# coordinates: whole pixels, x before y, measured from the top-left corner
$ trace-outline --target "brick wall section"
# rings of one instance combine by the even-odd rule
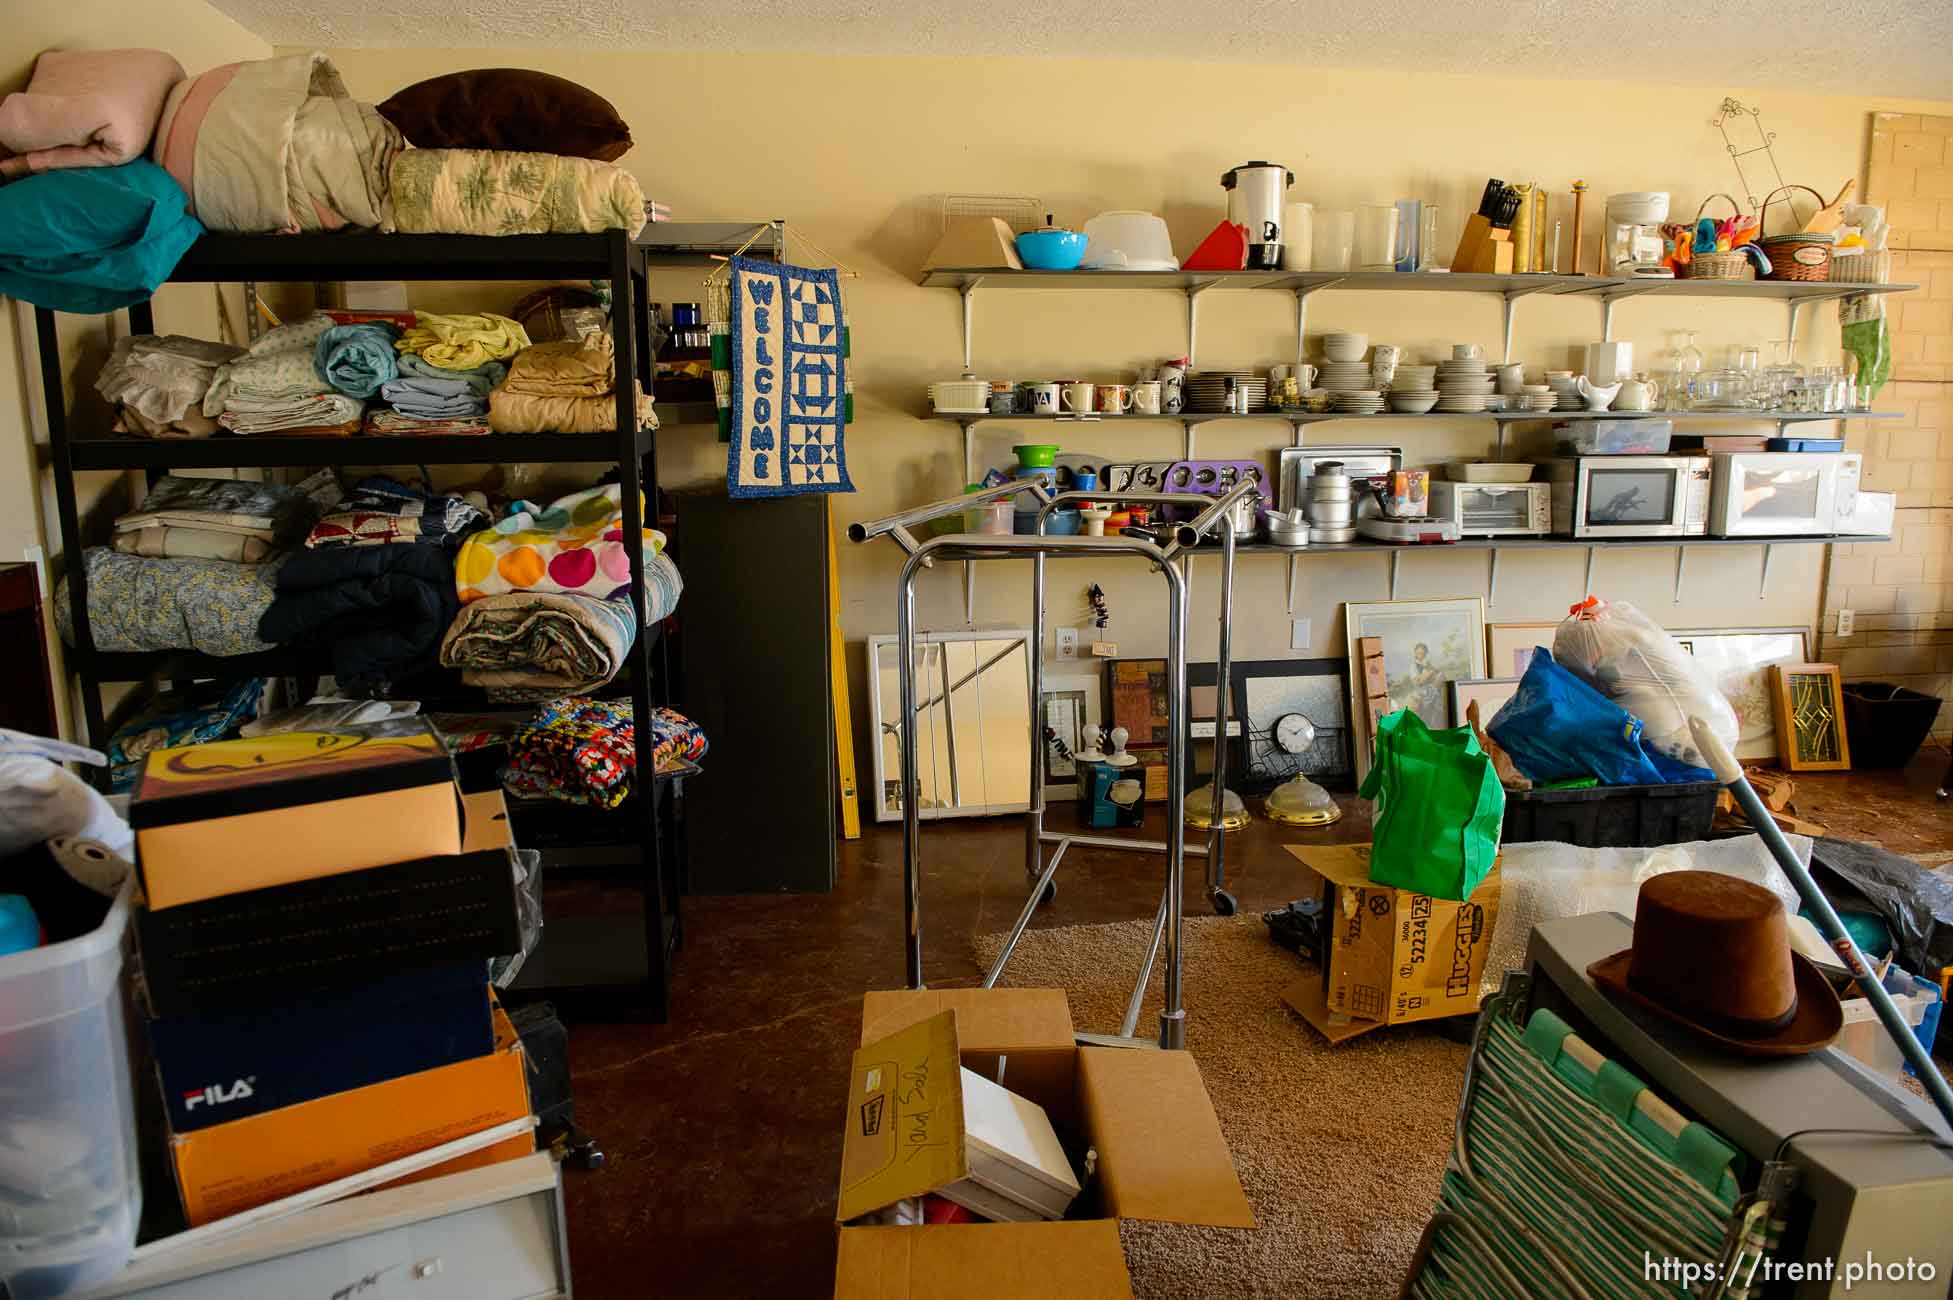
[[[1884,205],[1892,228],[1893,280],[1922,285],[1921,290],[1888,300],[1894,352],[1893,378],[1880,393],[1877,408],[1901,413],[1899,420],[1858,422],[1847,430],[1847,448],[1865,454],[1865,488],[1898,493],[1893,541],[1839,545],[1833,549],[1820,628],[1821,658],[1839,663],[1846,680],[1888,680],[1953,701],[1953,117],[1882,113],[1873,115],[1865,190],[1868,201]],[[1848,608],[1857,615],[1853,636],[1836,636],[1836,612]],[[1953,733],[1953,707],[1944,707],[1935,726],[1939,734]]]

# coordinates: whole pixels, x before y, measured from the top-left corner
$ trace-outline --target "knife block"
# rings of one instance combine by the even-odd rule
[[[1474,213],[1468,220],[1450,268],[1453,273],[1478,273],[1511,274],[1514,268],[1515,250],[1511,240],[1511,230],[1493,227],[1488,217]]]

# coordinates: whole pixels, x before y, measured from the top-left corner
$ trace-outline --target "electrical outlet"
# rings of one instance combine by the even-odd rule
[[[1076,628],[1062,627],[1056,629],[1056,654],[1058,659],[1064,661],[1076,660],[1078,656],[1079,636]]]
[[[1312,643],[1312,629],[1311,618],[1291,618],[1291,650],[1306,651]]]
[[[1852,636],[1855,628],[1855,610],[1848,609],[1840,609],[1837,613],[1837,620],[1836,635],[1841,638]]]

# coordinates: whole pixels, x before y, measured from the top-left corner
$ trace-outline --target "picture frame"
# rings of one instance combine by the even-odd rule
[[[1682,629],[1669,632],[1696,660],[1704,662],[1737,717],[1739,728],[1734,754],[1740,760],[1771,762],[1779,758],[1780,748],[1776,732],[1776,701],[1770,667],[1780,664],[1800,664],[1809,660],[1809,632],[1804,626],[1742,629]]]
[[[1540,645],[1551,647],[1559,622],[1512,622],[1489,624],[1486,629],[1487,671],[1495,677],[1522,677],[1528,666],[1533,649]]]
[[[1775,728],[1779,764],[1791,772],[1848,770],[1851,764],[1844,720],[1841,674],[1836,664],[1800,663],[1769,666],[1775,709]]]
[[[1122,726],[1128,730],[1128,750],[1162,749],[1168,742],[1168,710],[1167,659],[1163,658],[1106,659],[1103,675],[1103,719],[1107,731]]]
[[[1100,683],[1096,675],[1048,676],[1044,679],[1042,718],[1045,726],[1056,728],[1069,753],[1075,754],[1082,745],[1082,732],[1085,727],[1100,725]],[[1076,794],[1075,767],[1070,759],[1061,757],[1048,741],[1040,737],[1043,781],[1047,798],[1069,798]]]
[[[1452,680],[1486,678],[1487,637],[1482,596],[1344,603],[1347,654],[1352,665],[1360,661],[1359,639],[1375,636],[1382,641],[1392,709],[1409,708],[1434,731],[1449,727],[1449,685]],[[1360,784],[1369,770],[1372,754],[1367,728],[1356,728],[1352,737],[1356,779]],[[1356,678],[1351,674],[1350,717],[1363,717],[1366,702],[1356,694]]]
[[[1514,676],[1455,680],[1450,683],[1451,725],[1455,727],[1467,725],[1469,705],[1478,701],[1481,725],[1488,725],[1495,714],[1518,691],[1522,678]]]
[[[1231,665],[1233,713],[1244,724],[1229,752],[1229,786],[1239,791],[1259,794],[1301,773],[1325,785],[1346,783],[1352,774],[1352,714],[1349,710],[1348,662],[1339,658],[1235,661]],[[1307,719],[1315,735],[1305,748],[1293,753],[1277,741],[1277,723],[1294,713]]]
[[[1189,739],[1193,741],[1212,741],[1217,730],[1218,678],[1218,664],[1212,661],[1188,663],[1188,693],[1187,714],[1189,726]],[[1228,734],[1230,739],[1238,739],[1242,733],[1241,713],[1235,701],[1238,692],[1230,692]],[[1230,676],[1238,680],[1241,664],[1232,662]]]

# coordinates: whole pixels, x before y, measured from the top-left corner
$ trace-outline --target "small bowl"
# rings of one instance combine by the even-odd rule
[[[1439,399],[1437,393],[1422,394],[1398,393],[1394,392],[1389,397],[1390,408],[1394,413],[1411,414],[1420,414],[1429,413],[1436,405]]]
[[[1084,235],[1071,231],[1047,228],[1018,235],[1015,242],[1020,258],[1027,269],[1064,271],[1077,269],[1086,249],[1087,241]]]
[[[1324,336],[1322,342],[1324,355],[1328,360],[1349,363],[1360,362],[1369,348],[1367,334],[1355,333],[1332,333]]]

